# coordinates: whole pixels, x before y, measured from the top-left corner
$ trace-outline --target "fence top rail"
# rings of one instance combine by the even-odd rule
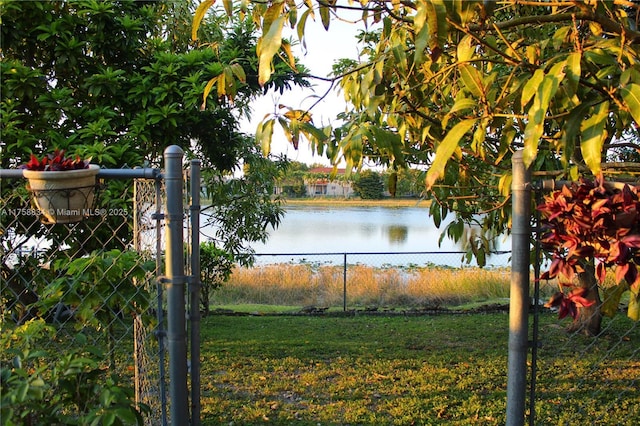
[[[162,173],[160,169],[154,168],[135,168],[131,169],[100,169],[98,173],[98,178],[115,179],[158,179],[162,178]],[[0,179],[19,179],[23,178],[23,169],[0,169]]]
[[[543,191],[550,192],[562,189],[564,186],[569,187],[574,184],[578,184],[581,182],[575,181],[547,179],[545,180],[540,180],[532,183],[533,189]],[[608,190],[622,190],[626,184],[632,186],[639,184],[637,183],[639,182],[630,180],[628,181],[606,181],[603,183],[604,187]]]
[[[323,252],[303,253],[299,252],[295,253],[256,253],[255,256],[334,256],[357,255],[411,255],[424,254],[428,255],[439,254],[464,254],[464,251],[408,251],[406,252]],[[495,254],[499,255],[512,253],[509,251],[493,251],[488,254]]]

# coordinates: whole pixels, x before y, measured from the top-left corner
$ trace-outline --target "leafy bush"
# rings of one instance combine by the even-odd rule
[[[148,412],[147,406],[136,405],[132,388],[123,385],[104,367],[106,356],[99,348],[87,346],[87,337],[81,333],[77,334],[70,351],[63,354],[42,349],[44,340],[55,338],[56,330],[41,320],[32,320],[21,326],[4,331],[0,336],[0,347],[4,353],[3,360],[13,357],[10,364],[4,362],[0,373],[0,416],[3,426],[53,424],[80,425],[92,424],[111,425],[143,425],[143,413]]]
[[[560,318],[569,315],[577,319],[582,311],[594,305],[605,315],[613,316],[617,310],[622,296],[628,290],[631,295],[627,315],[634,320],[640,320],[640,274],[638,270],[640,263],[640,188],[627,185],[620,187],[607,183],[601,177],[593,181],[584,180],[547,195],[537,209],[544,215],[542,245],[552,256],[550,267],[540,278],[547,279],[558,278],[560,289],[546,305],[559,307]],[[607,268],[614,268],[616,285],[604,287]],[[580,278],[585,275],[595,275],[593,289]],[[604,303],[599,307],[598,285],[606,296]]]
[[[361,173],[359,177],[353,185],[355,192],[363,199],[379,199],[383,198],[384,183],[379,173],[368,170],[366,170]]]

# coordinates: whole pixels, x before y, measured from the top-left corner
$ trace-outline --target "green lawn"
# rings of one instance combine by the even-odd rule
[[[407,317],[397,316],[314,317],[304,316],[212,316],[204,319],[202,326],[202,420],[205,425],[231,424],[328,425],[408,425],[413,424],[500,425],[505,423],[507,367],[508,314],[452,315]],[[632,425],[640,415],[640,397],[637,390],[640,367],[638,352],[640,330],[622,317],[598,340],[566,335],[555,316],[543,315],[541,329],[544,345],[540,352],[536,424],[565,424]],[[593,373],[594,365],[606,380]],[[575,357],[575,351],[586,353]]]

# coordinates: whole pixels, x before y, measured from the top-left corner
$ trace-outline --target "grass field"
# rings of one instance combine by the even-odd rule
[[[202,417],[204,425],[253,425],[258,424],[293,425],[501,425],[505,423],[508,314],[420,316],[357,316],[340,318],[325,316],[215,316],[205,318],[202,327]],[[536,415],[536,425],[635,425],[640,415],[640,395],[638,391],[640,372],[640,329],[621,315],[607,322],[604,335],[597,339],[567,335],[554,315],[544,314],[542,320]]]

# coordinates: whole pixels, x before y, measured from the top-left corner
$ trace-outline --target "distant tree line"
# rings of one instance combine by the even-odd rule
[[[387,197],[421,197],[425,187],[425,178],[424,171],[404,169],[396,171],[391,170],[379,171],[368,169],[363,170],[357,173],[320,172],[316,169],[326,169],[326,165],[314,164],[309,165],[301,162],[291,161],[278,178],[276,183],[282,196],[290,198],[303,198],[308,196],[307,187],[310,182],[324,181],[331,182],[350,182],[356,196],[365,199],[381,199]]]

